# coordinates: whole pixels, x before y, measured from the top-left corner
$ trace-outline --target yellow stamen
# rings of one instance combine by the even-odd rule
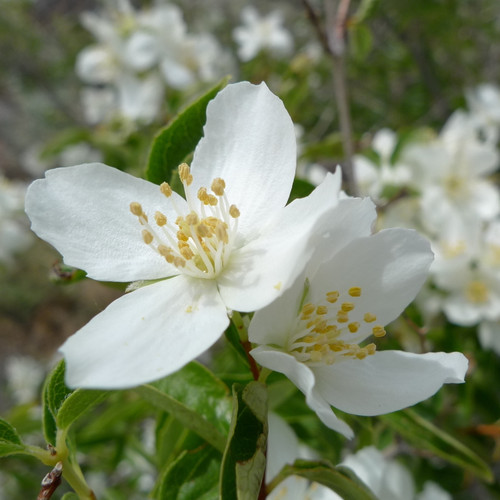
[[[373,326],[372,332],[375,337],[380,338],[385,336],[386,335],[386,331],[385,330],[382,326],[378,325],[374,327]]]
[[[212,191],[218,196],[222,196],[224,194],[224,190],[226,186],[225,182],[222,178],[217,178],[213,180],[211,187]]]
[[[353,322],[348,324],[348,328],[351,333],[355,333],[359,330],[359,326],[360,326],[359,322]]]
[[[349,302],[343,302],[341,306],[341,310],[344,312],[348,312],[353,310],[355,307],[353,303]]]
[[[163,182],[160,186],[160,190],[167,198],[171,196],[172,194],[172,189],[170,185],[166,182]]]
[[[333,304],[334,303],[338,300],[339,294],[339,292],[337,291],[331,291],[326,294],[326,299],[328,302]]]
[[[240,216],[240,212],[238,208],[234,204],[229,207],[229,213],[231,217],[236,219],[237,218]]]
[[[366,313],[363,318],[365,322],[370,323],[376,321],[377,318],[376,315],[375,315],[371,313]]]
[[[360,297],[361,295],[361,291],[362,291],[361,287],[351,287],[348,292],[350,296],[355,297]]]
[[[163,226],[167,224],[167,220],[166,216],[162,213],[158,211],[156,211],[155,216],[155,220],[158,226],[162,227]]]
[[[142,230],[142,237],[144,242],[149,245],[153,240],[154,238],[152,234],[147,230]]]

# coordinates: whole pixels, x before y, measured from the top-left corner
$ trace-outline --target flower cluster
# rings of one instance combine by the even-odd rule
[[[82,93],[82,106],[88,122],[92,124],[108,121],[113,118],[122,118],[147,124],[156,118],[161,108],[165,87],[182,90],[193,86],[198,82],[213,82],[230,68],[230,59],[213,36],[207,33],[196,34],[188,33],[180,8],[174,4],[159,2],[150,8],[136,11],[128,0],[115,1],[115,8],[101,15],[91,12],[85,13],[82,17],[83,24],[94,36],[97,43],[84,48],[78,56],[76,63],[76,73],[87,86]]]
[[[479,337],[484,347],[492,347],[500,353],[500,214],[500,195],[492,177],[498,168],[500,156],[497,147],[500,128],[500,91],[491,85],[483,85],[468,93],[469,110],[459,110],[452,114],[439,134],[419,140],[399,141],[395,133],[386,129],[377,132],[373,137],[372,148],[377,158],[376,162],[365,156],[356,156],[355,165],[362,192],[372,197],[380,206],[383,214],[379,222],[382,227],[402,226],[416,228],[430,238],[435,258],[430,270],[431,279],[418,298],[419,303],[430,318],[442,311],[451,322],[463,326],[479,326]]]
[[[51,170],[30,186],[25,205],[34,231],[61,251],[66,264],[83,268],[92,279],[135,283],[130,290],[65,342],[61,349],[67,361],[67,382],[70,386],[94,388],[120,388],[138,385],[171,374],[208,349],[227,327],[232,311],[256,312],[249,326],[249,339],[254,345],[251,355],[263,367],[286,374],[306,396],[307,402],[325,424],[351,438],[351,428],[333,414],[330,404],[355,415],[375,415],[401,409],[431,396],[445,383],[462,383],[468,363],[461,354],[432,353],[420,355],[395,351],[377,351],[377,340],[385,335],[384,326],[397,317],[422,286],[433,257],[428,242],[412,230],[393,229],[371,234],[376,215],[374,204],[367,198],[350,198],[340,191],[340,172],[330,175],[308,196],[286,205],[296,168],[295,128],[281,101],[263,84],[256,86],[244,82],[226,87],[208,106],[204,136],[195,151],[191,167],[183,163],[178,170],[186,198],[178,195],[167,182],[158,186],[99,163]]]

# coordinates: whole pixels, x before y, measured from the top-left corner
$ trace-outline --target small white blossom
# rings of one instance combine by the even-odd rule
[[[233,33],[234,38],[238,45],[238,56],[243,61],[248,61],[256,57],[261,50],[266,50],[278,57],[285,57],[291,54],[293,47],[293,40],[290,32],[283,27],[283,17],[281,12],[277,10],[273,11],[266,16],[261,17],[256,9],[252,6],[245,6],[241,13],[241,17],[243,24],[235,29]]]

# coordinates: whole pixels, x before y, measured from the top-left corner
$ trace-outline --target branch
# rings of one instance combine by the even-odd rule
[[[42,487],[38,495],[37,500],[45,500],[50,499],[55,491],[61,483],[61,478],[62,474],[63,466],[62,462],[58,462],[52,470],[43,479],[41,483]]]

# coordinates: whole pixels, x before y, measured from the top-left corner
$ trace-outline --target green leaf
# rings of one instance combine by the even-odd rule
[[[221,469],[220,496],[221,500],[254,500],[258,498],[261,485],[264,476],[266,461],[265,454],[268,428],[267,423],[267,389],[264,384],[254,381],[243,387],[238,384],[233,385],[233,415],[229,437],[223,460],[223,464]]]
[[[146,177],[149,181],[159,184],[165,181],[171,182],[176,169],[188,155],[194,151],[195,147],[203,135],[203,127],[206,121],[206,106],[227,83],[230,77],[226,77],[220,82],[188,107],[167,126],[160,131],[154,139],[149,156]]]
[[[81,389],[73,390],[67,387],[64,381],[65,369],[65,363],[63,359],[49,375],[45,383],[43,391],[43,427],[46,440],[50,443],[55,446],[57,429],[66,429],[77,419],[103,400],[110,393],[109,391],[87,390]]]
[[[427,450],[449,462],[458,465],[473,474],[486,481],[491,482],[493,478],[492,472],[488,466],[477,454],[453,437],[416,413],[415,411],[409,409],[381,416],[378,417],[407,440],[412,445],[421,450]]]
[[[319,483],[329,488],[338,494],[345,500],[376,500],[375,496],[361,481],[351,470],[345,467],[334,467],[327,462],[319,461],[312,461],[296,460],[293,465],[286,465],[273,480],[270,486],[271,488],[275,487],[290,475],[295,475],[303,477],[313,482]]]
[[[161,500],[218,500],[218,481],[220,466],[220,454],[211,447],[205,446],[195,450],[189,451],[185,451],[173,462],[169,466],[164,473],[160,481],[159,494],[155,497]]]
[[[4,420],[0,418],[0,457],[15,454],[29,454],[25,446],[22,442],[21,438],[15,429],[11,424]]]
[[[247,354],[243,346],[237,329],[232,321],[229,326],[225,332],[225,336],[229,343],[229,344],[235,351],[238,355],[240,359],[244,362],[246,366],[249,366],[249,362],[248,359]]]
[[[302,198],[308,196],[314,189],[314,185],[307,181],[307,180],[296,178],[295,177],[292,187],[290,195],[287,204],[297,198]]]
[[[76,493],[72,492],[66,492],[61,499],[62,500],[79,500],[80,498]]]
[[[186,427],[199,435],[222,453],[225,447],[226,437],[229,428],[231,405],[228,388],[207,369],[196,362],[192,362],[177,372],[163,379],[140,387],[135,390],[145,399],[156,406],[170,413]]]
[[[58,428],[62,429],[66,429],[76,420],[105,399],[112,391],[89,390],[77,389],[67,397],[61,405],[58,411],[56,421]]]

